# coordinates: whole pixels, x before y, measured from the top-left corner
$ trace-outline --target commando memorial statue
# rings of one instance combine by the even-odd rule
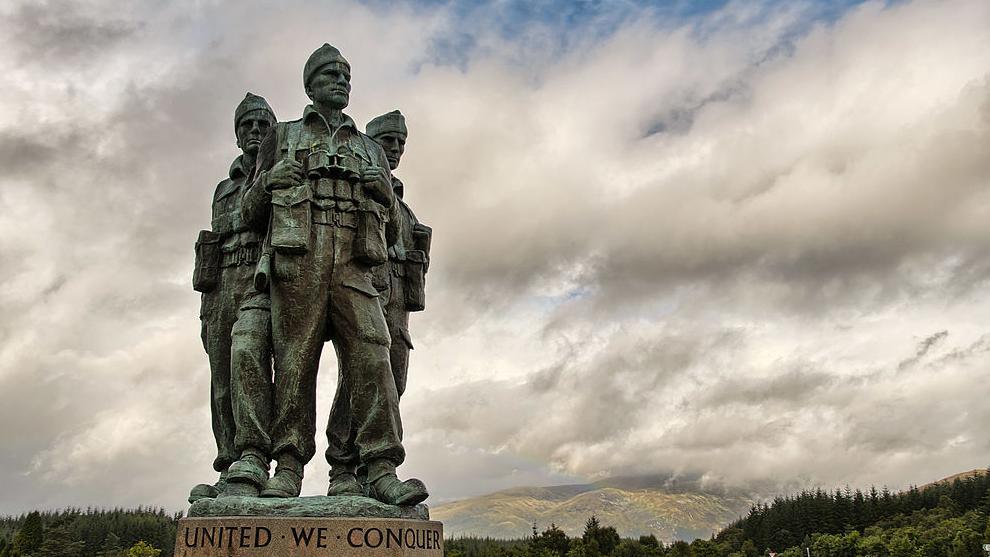
[[[404,116],[396,110],[370,120],[364,134],[343,110],[349,105],[351,66],[338,49],[326,43],[311,54],[302,69],[303,85],[310,102],[299,119],[279,123],[265,98],[249,93],[234,111],[235,136],[241,152],[214,193],[211,229],[199,232],[192,286],[201,293],[202,338],[211,369],[211,417],[217,448],[215,481],[194,486],[189,495],[189,518],[182,519],[177,536],[176,556],[267,555],[386,554],[442,555],[442,525],[428,520],[427,487],[418,479],[401,480],[396,473],[405,457],[399,399],[405,389],[410,351],[409,312],[423,311],[432,229],[420,222],[403,199],[404,185],[390,173],[398,167],[408,134]],[[317,375],[324,344],[331,342],[338,362],[336,391],[327,425],[329,478],[326,496],[300,497],[306,465],[315,454]]]

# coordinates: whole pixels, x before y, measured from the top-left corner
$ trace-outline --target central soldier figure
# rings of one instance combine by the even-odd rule
[[[373,269],[387,260],[387,249],[396,239],[397,209],[388,162],[380,145],[358,130],[353,120],[342,112],[350,100],[350,65],[335,47],[325,44],[308,57],[303,73],[304,90],[312,102],[299,120],[278,123],[262,142],[253,179],[243,198],[242,211],[246,221],[268,233],[256,276],[256,285],[270,290],[274,365],[274,415],[271,429],[272,455],[278,464],[273,476],[260,487],[262,497],[294,497],[300,494],[304,465],[314,456],[316,424],[316,378],[324,342],[331,339],[339,361],[341,381],[346,383],[347,400],[335,400],[332,412],[350,416],[352,433],[338,454],[327,454],[333,469],[328,495],[365,494],[388,504],[413,505],[427,498],[426,486],[418,480],[399,481],[394,470],[405,460],[397,392],[389,357],[390,338],[378,292],[372,282]],[[260,474],[241,474],[237,481],[260,481]],[[358,466],[366,477],[363,487],[354,477]],[[238,468],[251,467],[253,460],[238,461]]]

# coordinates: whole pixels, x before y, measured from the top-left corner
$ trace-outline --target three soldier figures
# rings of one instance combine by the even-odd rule
[[[342,110],[349,104],[350,65],[337,49],[325,43],[308,58],[303,71],[304,88],[312,102],[297,121],[279,122],[265,99],[248,93],[235,111],[234,126],[241,153],[214,195],[212,231],[202,231],[196,245],[195,289],[202,292],[202,336],[211,366],[211,412],[218,453],[213,467],[221,474],[217,483],[194,486],[189,500],[228,495],[296,498],[300,492],[305,464],[315,455],[316,378],[324,342],[332,341],[338,361],[338,383],[327,429],[329,445],[326,456],[331,468],[328,495],[365,495],[389,504],[414,505],[429,496],[421,480],[399,480],[395,469],[405,460],[398,400],[405,388],[411,342],[408,330],[408,312],[424,309],[424,282],[432,230],[419,222],[402,199],[403,184],[391,175],[401,159],[407,134],[404,118],[397,110],[369,121],[366,136]],[[271,461],[278,463],[270,476]]]

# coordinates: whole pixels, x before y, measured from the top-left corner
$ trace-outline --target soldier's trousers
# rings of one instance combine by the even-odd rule
[[[213,464],[215,470],[223,472],[240,456],[234,444],[235,430],[231,384],[231,333],[241,303],[254,291],[253,284],[254,265],[240,265],[222,268],[219,282],[216,289],[203,295],[201,311],[203,345],[209,357],[211,373],[211,420],[218,453]]]
[[[386,297],[385,318],[391,341],[389,348],[390,364],[398,398],[401,398],[406,386],[409,356],[412,345],[408,330],[408,321],[409,313],[405,308],[404,279],[393,274],[389,269],[388,274],[388,288],[380,293],[380,297]],[[350,394],[348,384],[340,370],[338,370],[338,381],[333,408],[327,431],[329,444],[326,457],[332,466],[331,475],[341,472],[353,472],[361,462],[353,443],[354,433],[353,428],[354,424],[347,412]],[[361,472],[366,475],[367,469]]]
[[[341,382],[347,385],[349,395],[343,400],[335,400],[328,429],[331,447],[327,456],[333,460],[360,458],[361,463],[382,460],[397,466],[404,460],[397,394],[389,363],[389,336],[378,294],[372,285],[370,269],[353,260],[354,229],[335,224],[312,224],[308,250],[301,254],[276,253],[273,261],[272,318],[275,364],[275,414],[272,429],[273,453],[276,459],[287,451],[304,464],[315,454],[316,377],[324,339],[331,338],[338,356]]]
[[[410,351],[413,347],[408,330],[409,313],[406,309],[404,278],[390,272],[389,276],[391,284],[388,301],[385,308],[386,320],[391,339],[390,350],[390,361],[395,382],[399,397],[404,393],[406,386]]]
[[[272,348],[270,298],[267,294],[255,293],[241,305],[231,333],[231,380],[233,400],[233,415],[235,424],[234,447],[239,458],[249,451],[266,461],[270,460],[272,444],[270,434],[273,412]]]

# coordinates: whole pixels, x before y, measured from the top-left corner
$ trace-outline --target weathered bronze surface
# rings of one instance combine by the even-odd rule
[[[390,361],[399,397],[405,391],[410,351],[414,347],[409,331],[409,313],[425,310],[425,274],[428,268],[432,228],[420,223],[403,197],[405,188],[403,182],[393,176],[392,184],[398,206],[398,235],[396,243],[389,247],[387,263],[379,274],[386,275],[380,282],[385,300],[385,315],[391,338]],[[408,132],[404,116],[396,110],[370,120],[366,127],[366,132],[384,148],[391,171],[397,169],[403,155]]]
[[[258,399],[271,399],[270,305],[267,294],[254,289],[254,271],[262,246],[263,234],[247,226],[241,216],[241,201],[248,178],[254,167],[261,142],[276,121],[274,113],[264,98],[248,93],[235,110],[234,125],[237,144],[243,152],[231,165],[228,178],[218,184],[213,198],[211,231],[201,231],[197,244],[194,288],[202,293],[201,309],[202,341],[209,357],[211,372],[211,410],[213,430],[218,450],[213,468],[221,474],[216,484],[202,484],[195,486],[190,494],[190,503],[202,497],[214,497],[226,487],[229,467],[238,459],[243,447],[263,445],[270,419],[266,415],[252,416],[254,409],[264,404]],[[245,425],[235,428],[235,417],[240,413]],[[263,457],[265,468],[270,459]]]
[[[389,505],[368,497],[353,495],[355,496],[310,496],[290,498],[271,498],[232,496],[224,496],[217,498],[204,498],[191,505],[187,516],[194,517],[247,516],[324,517],[350,517],[393,518],[429,520],[429,511],[426,505],[404,506]]]
[[[431,230],[420,223],[402,199],[402,183],[389,172],[398,166],[407,134],[404,119],[397,111],[372,120],[365,135],[343,111],[350,101],[350,65],[337,49],[326,43],[311,55],[303,68],[303,84],[311,103],[297,120],[278,123],[264,99],[249,94],[235,112],[235,128],[242,153],[215,195],[213,229],[199,235],[194,287],[203,292],[203,337],[213,376],[213,421],[219,452],[213,467],[222,474],[218,483],[195,486],[189,501],[220,496],[216,502],[195,503],[202,508],[224,507],[245,497],[294,498],[300,494],[305,464],[315,455],[316,379],[324,343],[331,340],[338,358],[338,386],[327,428],[329,444],[326,457],[331,466],[329,496],[367,496],[387,505],[413,506],[427,498],[426,486],[418,480],[399,481],[395,471],[405,458],[398,398],[405,389],[410,343],[408,312],[422,310]],[[269,463],[277,460],[275,472],[269,478]],[[261,501],[251,508],[267,508]]]

